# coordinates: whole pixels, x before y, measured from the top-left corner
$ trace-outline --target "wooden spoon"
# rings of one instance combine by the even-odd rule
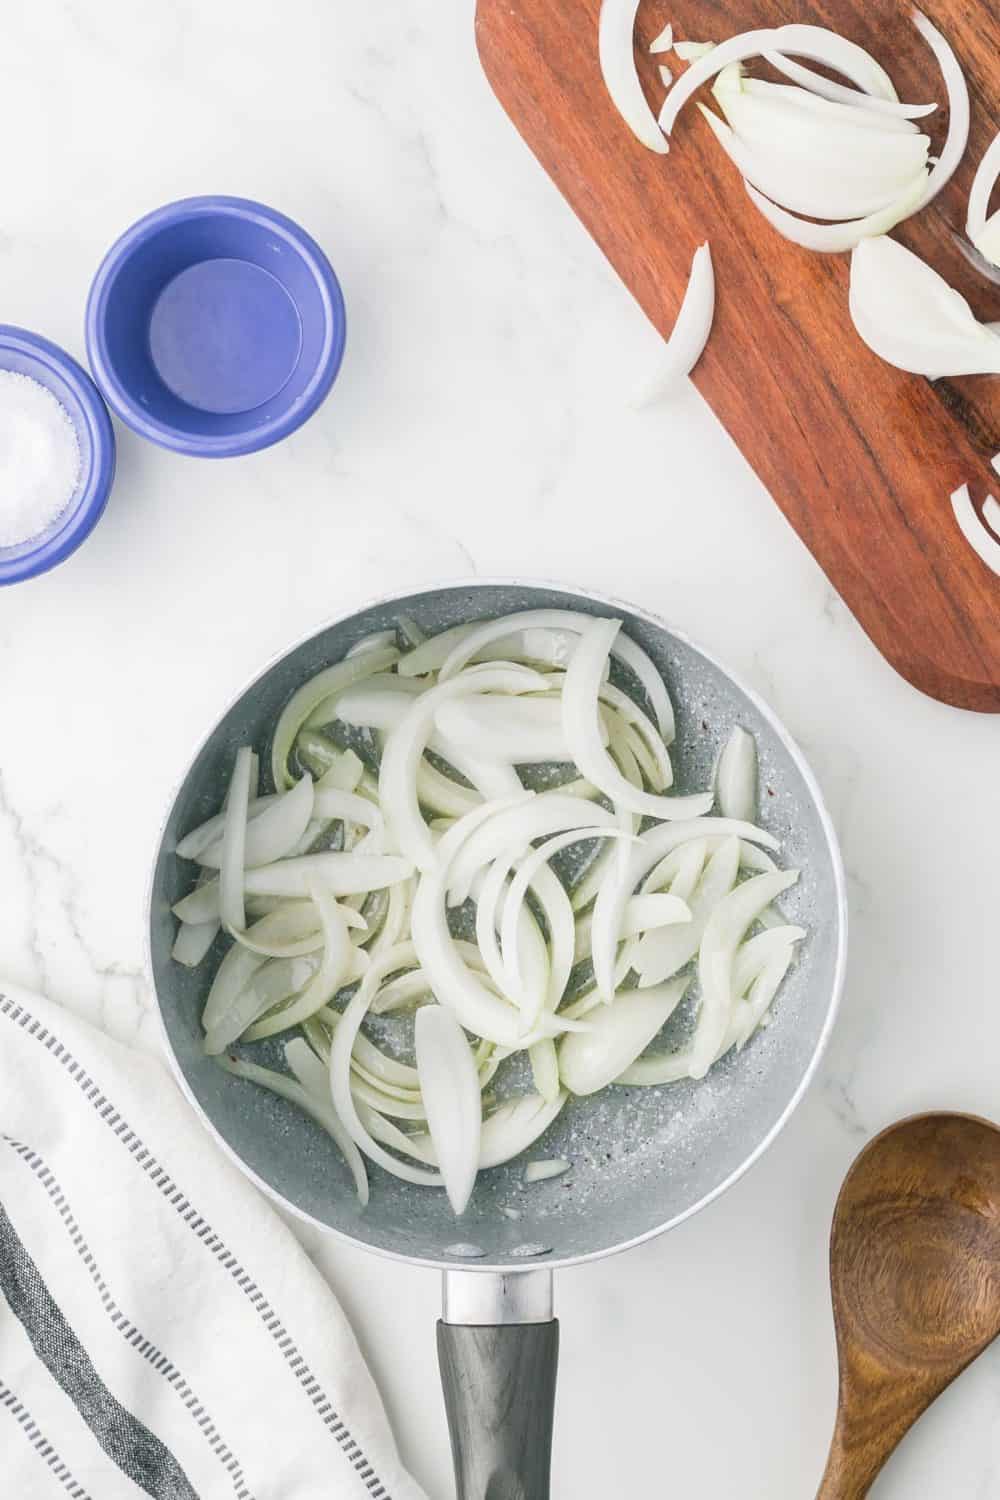
[[[837,1419],[828,1464],[816,1500],[862,1500],[900,1439],[939,1394],[1000,1332],[1000,1129],[984,1120],[954,1114],[929,1114],[906,1119],[875,1138],[858,1157],[847,1176],[836,1207],[831,1238],[831,1282],[840,1371]]]

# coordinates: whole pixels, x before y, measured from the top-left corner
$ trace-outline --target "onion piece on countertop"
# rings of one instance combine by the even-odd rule
[[[678,314],[652,378],[633,400],[635,405],[644,406],[660,398],[690,374],[697,363],[707,343],[713,322],[715,303],[715,278],[709,245],[706,241],[695,251],[687,285]]]
[[[417,1069],[431,1137],[450,1203],[457,1217],[466,1209],[474,1184],[478,1165],[482,1109],[478,1074],[471,1049],[460,1025],[451,1012],[438,1005],[424,1007],[417,1013],[414,1032]]]
[[[245,746],[238,749],[229,787],[221,845],[219,887],[219,915],[225,927],[242,929],[245,925],[244,890],[244,861],[253,755],[251,747]]]
[[[560,1079],[570,1092],[582,1096],[593,1094],[611,1083],[644,1051],[679,1005],[689,984],[687,977],[653,988],[620,992],[608,1006],[601,1007],[592,1014],[592,1028],[587,1034],[574,1034],[564,1039],[559,1048]]]
[[[633,36],[639,0],[602,0],[599,19],[598,38],[599,64],[608,94],[627,125],[640,142],[658,154],[666,154],[669,146],[645,97],[635,64]]]
[[[738,886],[714,908],[707,922],[700,946],[698,972],[701,994],[696,1028],[691,1043],[690,1075],[694,1078],[703,1077],[716,1058],[732,1016],[732,968],[737,947],[749,926],[773,900],[798,880],[797,870],[755,876]]]
[[[583,632],[567,670],[562,703],[565,735],[573,750],[573,759],[582,774],[612,801],[629,811],[661,819],[695,818],[709,811],[713,800],[711,793],[675,797],[645,792],[634,787],[619,770],[602,743],[599,727],[599,699],[600,687],[607,660],[621,629],[620,620],[594,617]]]
[[[752,735],[740,726],[735,725],[720,755],[716,770],[716,798],[721,816],[753,823],[756,814],[758,772],[756,744]]]
[[[849,303],[852,320],[860,337],[878,355],[893,366],[932,379],[965,374],[1000,373],[1000,336],[976,320],[966,300],[928,264],[896,240],[881,236],[862,240],[852,252]]]
[[[950,498],[956,521],[966,540],[984,563],[1000,578],[1000,543],[985,526],[976,512],[967,484],[963,484],[953,492]]]

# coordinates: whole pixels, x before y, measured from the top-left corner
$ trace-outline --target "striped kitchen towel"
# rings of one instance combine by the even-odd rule
[[[269,1205],[213,1146],[160,1062],[118,1044],[46,999],[0,983],[0,1495],[27,1500],[299,1500],[418,1500],[422,1492],[401,1465],[379,1396],[340,1308],[327,1285]]]

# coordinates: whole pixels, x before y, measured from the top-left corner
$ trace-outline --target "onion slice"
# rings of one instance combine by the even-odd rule
[[[970,188],[967,206],[966,231],[971,242],[978,247],[978,241],[987,225],[989,202],[1000,171],[1000,133],[998,133],[987,148],[978,165]]]
[[[711,52],[693,63],[669,91],[660,112],[659,123],[667,135],[671,133],[680,111],[702,85],[709,81],[730,64],[774,52],[781,54],[787,52],[830,66],[848,78],[866,93],[890,100],[897,99],[891,81],[877,62],[862,48],[833,32],[820,27],[796,24],[771,29],[756,29],[734,36],[716,46]]]
[[[531,1161],[526,1164],[523,1176],[525,1184],[531,1184],[547,1180],[562,1175],[571,1168],[571,1163],[564,1158],[550,1158],[548,1159]]]
[[[211,947],[221,927],[219,920],[210,920],[204,923],[191,923],[181,922],[171,952],[171,957],[186,967],[196,967],[203,959]]]
[[[250,868],[271,863],[284,857],[298,844],[313,815],[315,790],[312,778],[306,774],[290,790],[268,801],[259,814],[248,821],[245,835],[244,866]],[[198,862],[204,867],[221,868],[223,838],[209,844],[198,856]]]
[[[687,285],[681,306],[652,380],[638,396],[634,404],[641,406],[651,403],[670,391],[693,370],[706,346],[713,322],[715,303],[715,279],[709,244],[705,242],[695,251]]]
[[[594,617],[583,632],[567,670],[563,696],[563,720],[566,737],[573,750],[573,758],[582,774],[617,805],[636,813],[662,819],[695,818],[712,808],[712,793],[673,797],[645,792],[633,786],[616,766],[602,743],[599,727],[599,692],[609,653],[621,629],[621,621]]]
[[[702,1078],[716,1059],[731,1019],[733,999],[732,990],[732,970],[736,949],[748,927],[773,900],[798,880],[797,870],[756,876],[741,884],[715,906],[706,925],[700,948],[698,968],[701,997],[696,1028],[691,1045],[690,1077]]]
[[[801,217],[774,203],[749,182],[744,179],[744,187],[758,211],[784,238],[806,249],[820,253],[840,253],[852,250],[865,238],[886,234],[911,214],[922,201],[929,175],[925,167],[893,201],[875,212],[860,218],[833,223],[817,223]]]
[[[253,757],[253,750],[245,745],[237,751],[232,777],[230,781],[221,846],[219,888],[219,914],[225,927],[242,929],[245,925],[244,886],[245,843]]]
[[[299,688],[282,711],[274,732],[271,757],[273,783],[279,791],[292,787],[293,781],[287,762],[299,730],[320,703],[359,680],[377,673],[394,663],[400,655],[395,646],[363,651],[320,672]]]
[[[673,927],[662,928],[646,934],[637,946],[633,959],[633,964],[639,976],[639,988],[663,983],[671,978],[698,953],[704,931],[713,910],[734,888],[738,876],[740,857],[739,841],[733,837],[721,842],[708,861],[698,886],[689,899],[690,921]]]
[[[689,984],[687,977],[654,988],[626,991],[618,994],[611,1003],[593,1014],[590,1033],[569,1035],[560,1043],[559,1058],[560,1077],[568,1090],[578,1096],[590,1095],[607,1086],[635,1061],[655,1037],[680,1003]]]
[[[983,506],[983,519],[996,536],[1000,540],[1000,503],[992,494],[988,494]]]
[[[556,1099],[549,1101],[536,1093],[508,1100],[483,1121],[481,1132],[479,1167],[483,1169],[503,1164],[524,1151],[542,1136],[559,1113],[569,1096],[561,1090]]]
[[[332,1104],[327,1104],[318,1097],[311,1087],[307,1088],[299,1081],[271,1069],[262,1067],[245,1060],[220,1057],[217,1064],[233,1076],[251,1082],[266,1089],[293,1104],[309,1116],[334,1139],[352,1172],[359,1202],[363,1207],[369,1202],[369,1187],[364,1165],[357,1150],[337,1116]]]
[[[310,893],[321,921],[324,939],[323,957],[319,968],[302,993],[288,1006],[280,1009],[256,1022],[246,1034],[246,1041],[260,1040],[300,1024],[321,1009],[346,982],[356,953],[342,908],[330,893],[320,886],[314,886]]]
[[[640,142],[659,154],[666,154],[669,148],[643,92],[635,63],[633,37],[639,0],[602,0],[599,19],[598,48],[600,69],[610,98],[632,132]]]
[[[950,179],[963,157],[968,140],[970,125],[970,104],[968,90],[964,75],[951,46],[943,35],[920,10],[915,8],[912,13],[912,19],[918,31],[933,52],[941,70],[947,91],[949,118],[946,140],[937,161],[931,171],[919,208],[923,208],[937,195]]]
[[[716,772],[716,794],[720,813],[725,817],[753,823],[756,814],[758,769],[755,738],[740,726],[735,725],[720,755]]]
[[[651,54],[655,54],[669,52],[673,46],[673,24],[668,23],[650,45],[649,50]]]
[[[963,484],[951,494],[951,503],[957,524],[971,547],[996,576],[1000,577],[1000,542],[995,539],[982,523],[975,510],[967,484]]]
[[[423,1101],[426,1111],[429,1130],[453,1212],[459,1217],[467,1206],[474,1185],[478,1164],[482,1108],[478,1075],[472,1052],[460,1025],[451,1012],[438,1005],[424,1007],[417,1013],[415,1025],[415,1051]]]

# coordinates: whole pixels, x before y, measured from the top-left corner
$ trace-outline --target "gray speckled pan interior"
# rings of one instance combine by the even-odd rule
[[[454,1266],[452,1247],[474,1247],[470,1268],[525,1267],[537,1251],[550,1264],[609,1252],[676,1223],[727,1186],[763,1149],[798,1100],[832,1022],[842,978],[845,935],[842,871],[832,830],[802,756],[769,712],[712,660],[650,617],[612,601],[549,587],[485,584],[437,589],[384,601],[337,622],[288,652],[249,686],[203,743],[170,809],[153,873],[150,906],[150,962],[166,1035],[187,1091],[205,1119],[247,1171],[299,1213],[374,1250]],[[573,1169],[564,1176],[524,1188],[522,1163],[481,1173],[468,1212],[456,1223],[443,1193],[411,1186],[371,1167],[371,1204],[360,1210],[344,1162],[324,1133],[291,1105],[223,1072],[202,1055],[199,1016],[222,945],[193,973],[170,961],[175,925],[169,906],[192,887],[193,867],[173,856],[179,837],[219,808],[238,744],[252,743],[266,766],[270,731],[286,699],[310,675],[341,658],[356,641],[408,613],[428,634],[464,621],[545,606],[617,615],[662,671],[676,708],[675,791],[695,791],[707,786],[716,754],[733,724],[740,723],[756,737],[761,767],[761,823],[781,840],[781,865],[802,868],[800,884],[782,899],[782,911],[810,932],[778,996],[770,1025],[714,1068],[705,1080],[648,1089],[613,1088],[590,1100],[572,1100],[531,1156],[567,1156]],[[276,1064],[281,1048],[274,1040],[253,1049],[260,1061]]]

